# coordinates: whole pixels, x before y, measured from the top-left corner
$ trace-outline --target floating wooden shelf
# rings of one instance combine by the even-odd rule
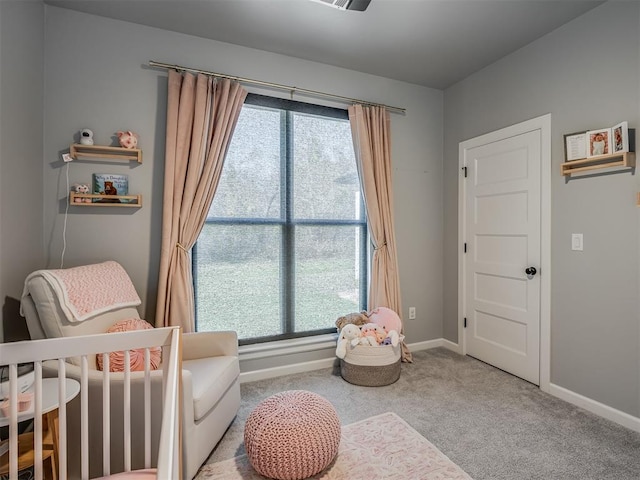
[[[96,145],[71,144],[70,149],[70,155],[75,159],[106,159],[128,161],[137,161],[138,163],[142,163],[142,150],[138,149],[128,149],[120,147],[116,147]]]
[[[93,207],[117,207],[140,208],[142,207],[142,195],[112,195],[90,194],[79,194],[74,192],[70,192],[69,201],[70,205],[76,206]],[[84,200],[89,198],[90,202]],[[118,200],[120,202],[114,202],[114,200]],[[94,200],[102,200],[98,201],[94,202]]]
[[[635,152],[627,152],[623,153],[597,156],[584,159],[571,161],[561,164],[561,169],[562,175],[569,176],[575,173],[599,169],[616,167],[627,168],[635,167]]]

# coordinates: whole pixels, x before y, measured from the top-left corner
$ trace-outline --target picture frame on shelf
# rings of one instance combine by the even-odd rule
[[[612,134],[612,128],[604,128],[602,129],[586,131],[587,139],[587,158],[611,154]]]
[[[583,159],[587,157],[587,139],[586,130],[581,132],[576,132],[564,135],[565,161],[570,161]]]
[[[628,122],[624,121],[612,127],[612,148],[611,153],[624,153],[629,151],[629,135]]]

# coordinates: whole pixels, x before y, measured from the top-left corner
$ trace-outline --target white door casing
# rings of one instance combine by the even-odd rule
[[[547,391],[549,382],[550,228],[550,115],[541,117],[460,143],[459,155],[461,173],[459,202],[459,341],[463,352],[527,380]],[[525,274],[526,267],[535,267],[536,275]]]

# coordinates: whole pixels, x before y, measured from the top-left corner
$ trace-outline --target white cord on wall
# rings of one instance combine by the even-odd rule
[[[61,260],[60,267],[62,270],[64,263],[64,257],[66,249],[66,236],[67,220],[69,207],[69,203],[68,199],[67,199],[64,217],[63,228],[63,247],[61,255]],[[69,172],[69,161],[66,164],[66,191],[68,196],[70,191]]]

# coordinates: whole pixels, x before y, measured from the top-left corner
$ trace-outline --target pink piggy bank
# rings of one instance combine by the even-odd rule
[[[136,148],[138,140],[138,134],[131,131],[118,131],[117,134],[119,141],[119,143],[123,148],[132,149]]]

